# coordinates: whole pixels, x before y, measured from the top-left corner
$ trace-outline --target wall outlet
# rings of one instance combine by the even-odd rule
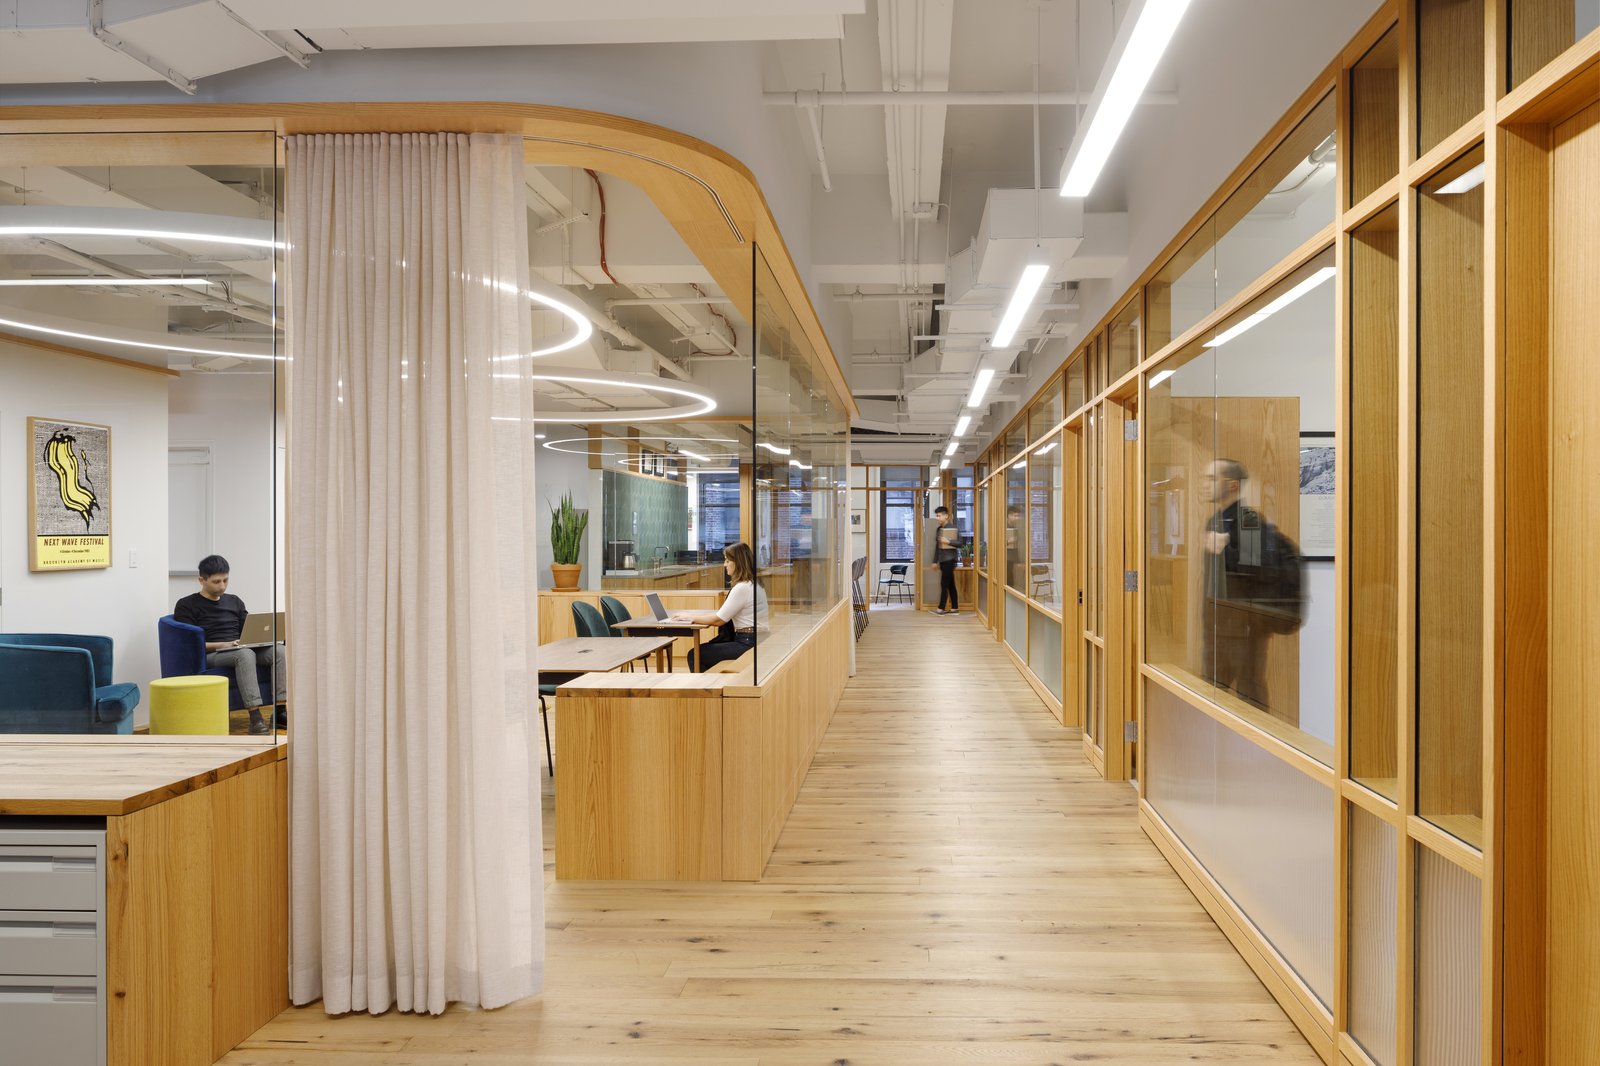
[[[139,555],[137,550],[130,549],[128,553],[128,566],[131,568],[137,568],[139,565]]]

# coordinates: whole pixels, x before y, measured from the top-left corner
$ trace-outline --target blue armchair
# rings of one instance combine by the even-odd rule
[[[140,694],[136,683],[112,683],[113,640],[105,636],[64,634],[16,633],[0,635],[0,733],[132,734],[134,708],[139,704]]]
[[[247,709],[230,670],[207,668],[204,631],[200,627],[179,621],[171,614],[160,618],[158,624],[159,654],[162,677],[205,675],[223,676],[228,679],[229,710]],[[271,664],[257,664],[259,691],[268,698],[274,691]]]

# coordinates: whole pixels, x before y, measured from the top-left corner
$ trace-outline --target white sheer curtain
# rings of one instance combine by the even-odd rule
[[[289,554],[291,766],[291,997],[298,1004],[322,998],[327,1011],[442,1011],[451,1000],[492,1008],[540,991],[543,975],[543,877],[533,652],[536,641],[532,395],[526,358],[530,332],[521,140],[493,135],[298,135],[288,139],[290,314]]]

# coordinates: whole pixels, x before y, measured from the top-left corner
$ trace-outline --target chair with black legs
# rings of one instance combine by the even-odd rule
[[[625,636],[626,634],[615,627],[617,623],[631,620],[631,611],[616,597],[601,595],[600,601],[603,618],[607,628],[607,636]],[[649,672],[649,655],[654,653],[647,653],[636,660],[643,662],[645,671]],[[633,665],[630,661],[627,668],[631,671]]]
[[[901,563],[879,568],[876,594],[886,602],[892,602],[896,595],[901,595],[908,604],[912,598],[911,585],[907,578],[909,564]]]

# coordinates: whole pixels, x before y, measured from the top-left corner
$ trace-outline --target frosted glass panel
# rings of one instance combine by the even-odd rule
[[[1026,658],[1026,608],[1022,600],[1009,593],[1004,595],[1005,605],[1005,638],[1007,643],[1019,657]]]
[[[1397,872],[1396,828],[1360,808],[1351,807],[1350,814],[1349,1030],[1352,1036],[1378,1066],[1390,1066],[1396,1059]]]
[[[1063,696],[1062,679],[1062,634],[1060,624],[1049,616],[1035,610],[1030,610],[1030,626],[1028,636],[1028,663],[1033,672],[1059,700]]]
[[[1197,858],[1325,1005],[1332,1003],[1334,930],[1334,797],[1330,790],[1189,706],[1158,685],[1146,681],[1146,722],[1147,798]]]
[[[1417,845],[1415,1066],[1467,1066],[1481,1062],[1481,887],[1478,880],[1460,868]]]

